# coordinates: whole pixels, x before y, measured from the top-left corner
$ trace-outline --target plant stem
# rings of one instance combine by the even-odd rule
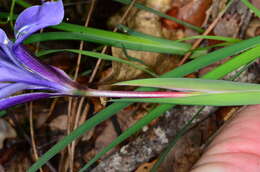
[[[163,92],[165,91],[149,92],[130,91],[115,91],[101,90],[91,89],[87,89],[85,90],[78,90],[74,92],[74,95],[82,96],[97,97],[115,97],[134,98],[170,98],[185,97],[190,96],[197,95],[200,93],[196,92],[177,92],[171,91]]]

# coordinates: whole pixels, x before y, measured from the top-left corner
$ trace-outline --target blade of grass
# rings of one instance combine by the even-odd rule
[[[226,41],[226,42],[202,48],[198,48],[193,50],[188,50],[193,53],[191,58],[195,58],[202,55],[205,55],[200,52],[204,51],[208,50],[208,49],[220,46],[225,46],[230,45],[237,42],[241,41],[241,40],[233,38],[217,36],[211,36],[197,35],[199,36],[194,36],[185,38],[178,40],[176,40],[176,42],[180,42],[185,40],[198,39],[210,39],[215,40]],[[120,30],[129,35],[141,37],[149,39],[149,40],[158,41],[162,43],[169,44],[171,44],[171,41],[157,37],[149,35],[139,32],[137,32],[131,29],[124,25],[120,24],[116,26],[120,29]]]
[[[68,32],[51,32],[31,35],[24,43],[33,43],[42,41],[55,40],[80,40],[114,46],[122,48],[137,50],[144,51],[148,51],[173,54],[178,54],[182,55],[186,53],[190,49],[191,45],[186,43],[180,43],[176,41],[173,41],[137,32],[135,35],[129,35],[102,30],[93,28],[86,27],[74,24],[62,23],[62,24],[55,26],[50,27],[59,30],[66,31]],[[0,18],[8,18],[10,14],[6,13],[0,13]],[[13,18],[17,18],[17,15],[13,15]],[[73,33],[66,33],[71,32]]]
[[[197,36],[192,36],[184,38],[175,41],[177,42],[181,42],[186,40],[199,39],[207,39],[223,41],[232,43],[236,43],[241,41],[240,39],[228,37],[220,36],[203,35],[195,35]],[[140,36],[153,40],[157,40],[162,38],[156,37],[139,32],[133,30],[124,25],[120,24],[117,25],[117,26],[121,31],[130,35],[136,36]]]
[[[3,117],[6,113],[6,111],[0,111],[0,117]]]
[[[202,33],[205,31],[199,27],[193,25],[184,21],[178,19],[165,14],[152,8],[150,8],[140,3],[135,3],[135,7],[141,9],[141,10],[145,10],[155,14],[159,16],[176,22],[177,23],[178,23],[184,26],[200,33]],[[122,3],[128,5],[131,3],[131,0],[114,0],[114,1]]]
[[[177,42],[180,42],[188,40],[199,39],[205,39],[214,40],[223,41],[231,43],[236,43],[241,41],[240,39],[228,37],[219,36],[203,35],[196,35],[198,36],[193,36],[187,37],[177,40]]]
[[[2,12],[0,12],[0,18],[12,20],[14,20],[19,16],[15,14],[14,13],[12,18],[9,17],[10,13]]]
[[[154,87],[174,90],[189,91],[215,92],[232,91],[248,91],[259,90],[260,86],[259,84],[253,84],[237,82],[233,82],[227,81],[198,79],[190,78],[159,78],[155,79],[141,79],[116,83],[115,85],[128,85],[133,86]],[[246,64],[247,64],[256,59],[259,58],[260,49],[260,45],[246,51],[232,59],[215,69],[213,73],[208,73],[208,76],[212,75],[215,76],[217,72],[218,74],[223,76]]]
[[[158,75],[154,73],[150,70],[149,70],[147,66],[144,66],[136,64],[130,61],[125,60],[123,59],[108,55],[94,52],[82,50],[74,49],[57,49],[55,50],[48,50],[40,51],[37,55],[37,56],[41,56],[53,53],[62,52],[70,52],[80,54],[87,56],[101,59],[106,60],[116,61],[122,63],[126,64],[135,68],[141,70],[150,75],[154,77],[158,77]]]
[[[260,45],[257,46],[247,51],[231,59],[222,65],[214,69],[214,74],[212,72],[210,72],[206,75],[209,77],[211,77],[211,75],[214,75],[217,73],[218,73],[218,75],[223,77],[224,76],[232,71],[233,71],[248,63],[249,63],[260,57]]]
[[[171,44],[166,44],[139,37],[133,36],[112,32],[96,29],[91,28],[87,28],[85,29],[90,32],[84,33],[61,32],[52,32],[35,34],[31,36],[26,40],[25,41],[26,44],[30,43],[41,42],[39,41],[60,40],[81,40],[91,42],[108,45],[123,48],[141,51],[146,51],[163,53],[174,54],[184,55],[190,48],[190,44],[178,43],[172,41]]]
[[[260,104],[260,100],[258,96],[260,96],[260,91],[245,91],[243,92],[237,92],[217,93],[205,93],[200,95],[196,95],[183,98],[157,98],[149,99],[145,98],[141,99],[127,99],[113,100],[116,102],[139,102],[167,104],[191,105],[214,106],[232,106],[249,105]]]
[[[13,18],[14,10],[16,2],[16,0],[12,0],[11,6],[10,9],[8,21],[10,21],[11,28],[13,29]]]
[[[16,0],[16,3],[25,8],[27,8],[31,6],[32,5],[28,3],[23,0]]]
[[[40,157],[40,159],[32,165],[28,171],[31,172],[35,172],[43,165],[59,152],[65,148],[69,144],[80,136],[94,127],[98,124],[105,120],[109,118],[132,103],[114,103],[107,107],[88,120],[81,125],[69,135],[64,138],[56,144],[53,147]],[[256,37],[248,40],[242,41],[238,43],[228,47],[213,52],[202,57],[198,58],[179,67],[170,72],[163,75],[160,77],[181,77],[198,70],[217,61],[238,53],[244,50],[252,47],[260,43],[260,37]],[[152,114],[156,117],[160,116],[164,112],[173,107],[173,105],[169,105],[161,105],[150,112],[149,115]],[[150,88],[139,88],[138,91],[152,91],[157,90]],[[89,166],[90,164],[86,164]],[[94,157],[97,159],[99,158]]]
[[[140,120],[138,121],[132,126],[123,133],[118,137],[114,140],[113,140],[111,144],[110,144],[102,150],[92,159],[79,171],[82,172],[87,169],[102,156],[117,145],[141,129],[146,125],[150,123],[153,120],[157,118],[162,114],[173,107],[175,105],[163,104],[161,105],[160,105],[151,111]],[[217,72],[214,77],[213,75],[210,76],[204,75],[204,77],[202,78],[211,79],[217,79],[222,77],[222,75],[221,75]],[[179,76],[183,76],[186,74],[181,75],[181,74],[177,72],[176,76],[173,72],[172,77]],[[175,71],[179,69],[183,69],[183,66],[180,67],[174,70]],[[210,54],[207,56],[205,57],[210,57]],[[141,91],[145,91],[145,89],[141,89],[143,90]],[[191,62],[187,63],[190,64],[191,64]],[[202,64],[203,64],[203,62],[199,63]],[[220,50],[217,51],[221,52]],[[193,63],[195,61],[194,59]],[[162,76],[165,77],[165,76],[166,75]],[[148,89],[148,88],[146,89],[147,91]]]
[[[187,91],[195,91],[209,93],[231,92],[246,91],[260,91],[260,84],[254,84],[238,82],[234,82],[222,80],[197,79],[195,78],[158,78],[154,79],[143,79],[128,81],[121,82],[114,85],[136,86],[149,87],[161,88],[174,90]],[[225,74],[229,73],[234,70],[228,70],[230,71],[225,73]],[[215,69],[213,75],[218,72],[218,69],[215,73]],[[246,62],[242,65],[247,64]]]
[[[178,133],[173,139],[163,152],[160,155],[158,159],[150,171],[152,172],[156,172],[161,163],[165,161],[164,160],[167,156],[168,154],[175,145],[180,138],[188,132],[190,128],[188,127],[190,126],[192,121],[198,117],[200,112],[205,108],[205,106],[198,110],[198,111],[192,118]],[[251,64],[247,64],[233,77],[232,77],[228,80],[233,81],[236,79],[236,78],[240,76],[240,74],[244,72],[250,65]],[[210,73],[208,73],[203,77],[207,76],[208,78],[213,77],[214,79],[214,76],[209,76],[208,74]],[[217,74],[219,73],[215,73],[215,74],[220,78],[224,76]],[[215,69],[212,71],[214,74]]]
[[[139,86],[154,87],[171,89],[180,90],[184,90],[201,91],[206,93],[189,97],[181,98],[154,98],[153,100],[149,100],[144,98],[140,99],[121,99],[116,101],[146,102],[162,103],[166,103],[190,105],[211,105],[216,106],[241,105],[258,104],[259,100],[252,95],[254,94],[258,95],[260,92],[260,84],[252,84],[235,82],[212,80],[208,80],[185,78],[160,78],[156,79],[145,79],[122,82],[115,85],[126,85]],[[234,58],[223,65],[214,70],[214,73],[209,73],[208,76],[213,75],[215,77],[216,73],[223,76],[240,67],[243,65],[247,64],[259,57],[260,49],[259,45],[251,49],[250,49]],[[239,94],[243,95],[243,99],[239,98]]]

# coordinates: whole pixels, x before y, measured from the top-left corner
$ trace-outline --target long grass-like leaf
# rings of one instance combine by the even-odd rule
[[[158,78],[156,79],[144,79],[128,81],[121,82],[116,84],[117,85],[141,86],[146,87],[151,87],[169,89],[173,90],[186,91],[196,91],[208,93],[219,93],[228,92],[249,91],[260,91],[260,84],[254,84],[238,82],[235,82],[220,80],[196,79],[192,78]]]
[[[186,40],[201,39],[205,39],[216,40],[223,41],[231,43],[236,43],[241,41],[240,39],[228,37],[220,36],[204,35],[195,35],[197,36],[192,36],[183,38],[175,41],[177,42],[181,42]],[[133,30],[126,26],[122,24],[119,24],[117,25],[118,29],[119,29],[125,33],[130,34],[128,35],[139,36],[144,37],[149,39],[159,41],[163,39],[153,36],[149,35],[139,32]]]
[[[150,75],[154,77],[158,77],[158,75],[153,72],[150,70],[149,70],[147,66],[139,65],[134,63],[130,61],[125,60],[120,58],[108,55],[95,52],[87,51],[83,50],[71,49],[58,49],[54,50],[48,50],[40,51],[37,55],[37,56],[41,56],[53,53],[62,52],[66,51],[69,52],[85,55],[90,57],[99,58],[99,59],[115,61],[126,64],[135,68],[141,70]]]
[[[184,91],[198,91],[205,92],[205,94],[196,96],[191,96],[189,100],[185,97],[186,98],[174,98],[176,99],[180,99],[175,101],[171,98],[167,98],[163,101],[162,98],[155,98],[152,100],[147,100],[147,102],[166,103],[171,103],[175,104],[179,102],[186,105],[188,104],[193,105],[213,105],[217,106],[234,105],[241,105],[253,104],[257,104],[260,102],[256,99],[251,99],[252,95],[260,92],[260,84],[254,84],[235,82],[215,80],[196,79],[188,78],[159,78],[157,79],[143,79],[139,80],[127,81],[116,84],[117,85],[122,85],[141,86],[163,88]],[[214,74],[223,72],[222,76],[232,71],[230,68],[235,69],[239,67],[244,64],[246,64],[255,59],[259,57],[260,49],[260,45],[243,53],[236,57],[240,59],[239,63],[233,63],[238,60],[235,58],[227,63],[226,63],[225,67],[230,67],[224,72],[226,68],[220,67],[214,70]],[[240,92],[244,97],[243,99],[237,99]],[[136,101],[141,102],[145,99],[136,100],[138,99],[134,99],[130,101]],[[218,99],[214,97],[226,98],[224,100]],[[120,101],[127,101],[130,99],[126,100],[121,99]],[[187,99],[187,103],[183,102]],[[235,97],[236,101],[233,101]],[[247,100],[249,101],[244,101],[244,99]],[[218,101],[221,100],[221,102]]]
[[[140,120],[135,123],[134,125],[127,129],[127,130],[114,140],[113,140],[111,144],[110,144],[101,151],[92,159],[81,169],[81,172],[82,172],[87,169],[102,156],[109,151],[114,147],[136,132],[143,128],[143,126],[147,125],[148,124],[153,120],[157,118],[162,114],[173,107],[175,106],[171,104],[162,104],[152,110]],[[202,62],[198,59],[192,61],[164,75],[161,77],[180,77],[185,75],[189,73],[184,73],[190,70],[195,71],[194,68],[203,65],[205,65],[206,61],[204,61],[205,59],[201,58]],[[221,52],[221,50],[218,50],[203,57],[211,58],[211,55],[216,56],[219,58],[225,54],[219,54],[215,52]],[[211,76],[204,75],[203,78],[208,79],[217,79],[222,77],[222,75],[218,75],[220,74],[218,72],[215,76],[211,75]],[[235,46],[231,46],[229,47],[224,49],[223,53],[228,53],[231,49],[237,47]],[[153,91],[156,89],[148,88],[143,88],[145,89],[140,88],[139,91]],[[119,106],[119,104],[113,104],[110,106]],[[256,41],[259,42],[260,41],[260,40]],[[198,64],[195,62],[199,62]]]
[[[174,54],[178,54],[182,55],[189,51],[192,45],[185,43],[180,43],[176,41],[173,41],[165,39],[144,34],[136,35],[129,35],[98,29],[86,27],[74,24],[62,23],[62,24],[51,27],[58,30],[66,31],[68,32],[49,32],[45,33],[35,34],[26,39],[24,43],[32,43],[44,41],[55,40],[75,40],[79,41],[80,40],[92,42],[107,45],[123,48],[136,50],[143,51],[147,51],[163,53]],[[0,13],[0,18],[8,18],[10,14],[6,13]],[[12,20],[17,17],[17,15],[13,15]]]
[[[110,144],[97,154],[94,159],[90,160],[84,169],[86,169],[89,165],[93,163],[99,158],[123,141],[135,133],[143,128],[143,126],[147,125],[148,124],[153,120],[160,116],[163,113],[173,107],[174,107],[174,105],[168,104],[164,104],[160,105],[148,113],[148,114],[138,121],[114,140],[113,140],[111,144]],[[223,77],[223,74],[218,72],[217,68],[216,70],[215,68],[214,70],[208,73],[201,78],[212,79],[218,79]],[[169,150],[170,149],[171,145],[170,145],[168,149],[168,150],[164,151],[164,154],[161,156],[160,161],[163,161],[164,158]],[[233,61],[234,64],[239,63],[240,65],[240,60],[239,58],[235,58],[237,59]],[[160,163],[161,162],[156,163],[157,166],[156,166],[152,169],[156,169],[156,168]],[[176,143],[176,139],[172,142],[172,146],[173,145]],[[243,63],[245,64],[241,64],[241,66],[245,65],[247,62]],[[182,132],[177,135],[180,135],[184,132]],[[233,68],[234,71],[237,68]],[[185,131],[185,127],[184,130],[182,131]],[[225,66],[225,65],[226,64],[222,65]]]
[[[238,55],[235,57],[234,57],[222,65],[214,69],[214,74],[210,72],[207,75],[207,77],[211,78],[211,75],[216,75],[217,72],[218,74],[218,75],[223,77],[224,76],[229,73],[241,67],[242,66],[247,64],[250,63],[256,59],[260,57],[260,42],[259,45]]]
[[[215,92],[239,91],[246,91],[250,90],[252,91],[259,90],[260,86],[259,84],[254,84],[235,82],[215,80],[196,79],[188,78],[160,78],[156,79],[143,79],[128,81],[120,82],[115,85],[126,85],[137,86],[154,87],[175,90],[186,91],[190,91]],[[246,51],[232,59],[227,62],[214,70],[213,73],[209,72],[208,77],[211,75],[216,75],[217,72],[219,76],[224,76],[229,73],[245,64],[249,63],[259,57],[260,49],[259,45],[255,47]]]
[[[35,34],[29,37],[25,42],[26,43],[33,43],[42,41],[57,40],[80,40],[97,43],[107,45],[123,48],[141,51],[146,51],[163,53],[174,54],[178,54],[182,55],[186,53],[190,49],[190,45],[188,44],[171,41],[171,43],[163,44],[159,42],[150,40],[145,38],[127,35],[119,33],[110,32],[108,31],[91,28],[86,28],[85,33],[73,32],[51,32],[45,33]]]
[[[240,39],[227,37],[220,36],[204,35],[195,35],[197,36],[193,36],[187,37],[177,40],[177,42],[181,42],[186,40],[201,39],[205,39],[214,40],[223,41],[231,43],[236,43],[241,41]]]
[[[185,134],[187,133],[190,128],[191,123],[199,116],[201,111],[206,107],[204,106],[198,110],[198,111],[187,124],[178,131],[176,135],[170,142],[164,150],[159,156],[156,162],[153,166],[151,170],[149,171],[154,172],[156,172],[160,165],[164,160],[167,156],[168,154],[175,145],[180,138],[181,137]],[[223,77],[222,75],[219,75],[219,72],[215,73],[213,72],[217,69],[213,69],[215,70],[209,72],[213,74],[211,76],[207,75],[210,74],[208,73],[202,77],[205,77],[203,78],[219,79]],[[244,65],[240,71],[234,76],[233,76],[228,80],[233,81],[234,80],[242,74],[250,65],[251,64],[246,64],[248,65]]]
[[[132,103],[114,103],[98,113],[93,117],[88,120],[81,125],[68,136],[67,136],[62,140],[60,141],[44,154],[33,164],[29,170],[29,172],[34,172],[36,171],[49,160],[74,140],[100,123],[105,120],[109,118]],[[174,70],[163,75],[160,77],[181,77],[193,72],[217,61],[238,53],[244,50],[255,46],[260,43],[260,37],[256,37],[251,39],[243,41],[228,47],[213,52],[202,57],[198,58],[175,69]],[[165,104],[151,111],[149,114],[150,116],[152,114],[154,118],[158,117],[164,112],[171,108],[174,105],[169,105]],[[150,88],[140,88],[136,91],[152,91],[157,90]],[[87,164],[84,169],[89,166],[100,157],[95,157],[92,162]],[[146,114],[145,118],[146,117],[148,118]],[[149,122],[148,120],[145,122]]]
[[[6,111],[0,111],[0,117],[3,117],[6,113]]]
[[[28,4],[30,3],[23,1],[25,0],[16,0],[16,3],[25,8],[27,8],[31,6],[31,4]]]
[[[237,92],[217,93],[207,93],[200,95],[192,96],[181,98],[166,98],[140,99],[121,99],[118,101],[123,102],[140,102],[153,103],[157,103],[187,105],[194,105],[221,106],[228,106],[247,105],[260,104],[260,98],[259,100],[260,92],[260,91],[245,91],[243,92]]]

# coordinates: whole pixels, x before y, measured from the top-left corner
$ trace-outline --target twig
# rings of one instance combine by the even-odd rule
[[[37,161],[39,157],[38,154],[37,150],[36,145],[34,134],[34,130],[33,119],[33,104],[31,101],[29,104],[29,116],[30,130],[31,140],[33,152],[35,160]],[[40,168],[40,172],[43,172],[42,168]]]
[[[49,111],[47,115],[47,119],[51,116],[53,112],[58,101],[58,98],[55,98],[52,102],[51,107],[50,105]]]
[[[70,168],[71,172],[73,172],[74,157],[76,144],[76,140],[74,140],[70,145],[69,150],[70,148],[70,153],[69,157],[70,163]],[[77,110],[76,116],[73,124],[74,124],[72,128],[70,129],[73,130],[75,128],[77,128],[77,124],[81,113],[82,106],[84,102],[85,98],[83,96],[80,100]]]

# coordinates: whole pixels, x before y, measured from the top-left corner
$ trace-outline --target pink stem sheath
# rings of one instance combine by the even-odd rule
[[[94,97],[112,97],[131,98],[174,98],[183,97],[192,96],[196,94],[195,92],[156,92],[147,92],[129,91],[110,91],[104,90],[86,89],[88,90],[76,92],[78,95],[82,95]]]

